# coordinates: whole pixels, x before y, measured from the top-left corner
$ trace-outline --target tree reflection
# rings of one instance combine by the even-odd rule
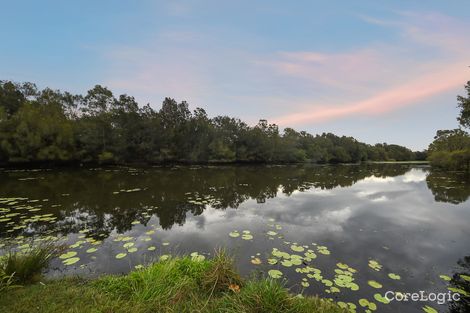
[[[334,166],[246,166],[162,167],[135,169],[129,168],[119,168],[55,171],[45,171],[37,173],[9,172],[0,187],[0,195],[41,199],[47,198],[47,202],[35,203],[42,208],[40,214],[52,214],[58,218],[54,223],[37,221],[31,224],[25,229],[12,229],[0,222],[0,236],[7,237],[23,234],[62,234],[75,233],[85,228],[89,230],[87,236],[98,238],[105,238],[113,231],[120,233],[130,230],[133,226],[132,221],[138,221],[146,226],[154,215],[158,218],[158,222],[163,229],[169,229],[174,225],[184,225],[188,213],[200,216],[208,206],[218,209],[236,208],[249,199],[262,203],[281,194],[289,196],[295,191],[305,191],[313,188],[326,189],[350,186],[367,177],[391,177],[405,174],[411,167],[407,165],[373,164],[367,164],[359,166],[340,165]],[[435,195],[440,194],[438,182],[434,183],[438,176],[432,172],[428,177],[428,185]],[[470,189],[464,190],[460,188],[458,201],[464,201],[470,193]],[[438,201],[452,200],[455,195],[446,191],[445,197],[435,196]],[[20,223],[22,216],[14,216],[10,225]],[[139,192],[125,192],[139,187]],[[29,175],[36,180],[24,181]]]
[[[431,168],[429,174],[426,179],[427,185],[433,194],[436,201],[457,204],[464,202],[470,197],[470,176],[463,172],[449,172],[440,170],[436,170]]]

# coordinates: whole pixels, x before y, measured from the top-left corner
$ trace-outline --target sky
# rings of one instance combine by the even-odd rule
[[[390,1],[244,1],[201,0],[197,1],[122,1],[116,0],[44,1],[3,0],[0,12],[0,80],[33,81],[37,86],[83,93],[97,84],[107,86],[116,95],[125,93],[133,96],[143,105],[149,103],[157,110],[166,96],[189,102],[191,109],[202,106],[210,116],[227,115],[240,118],[253,126],[261,118],[279,125],[313,133],[332,132],[338,135],[352,136],[367,143],[383,142],[401,144],[416,150],[426,149],[438,129],[452,129],[457,127],[457,94],[464,95],[464,86],[470,79],[470,6],[469,0],[441,1],[423,0]]]

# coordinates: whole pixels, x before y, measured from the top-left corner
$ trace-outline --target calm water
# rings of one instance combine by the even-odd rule
[[[278,269],[293,293],[316,294],[355,304],[359,313],[365,311],[357,302],[362,297],[377,304],[377,312],[421,312],[425,304],[445,312],[449,305],[440,306],[435,303],[393,303],[385,305],[374,299],[374,294],[390,290],[406,292],[446,292],[449,283],[440,278],[442,274],[450,276],[470,271],[470,184],[463,174],[432,171],[423,165],[377,165],[325,166],[247,166],[120,168],[21,171],[5,170],[0,171],[0,242],[3,253],[9,244],[25,250],[32,239],[41,240],[49,236],[69,245],[69,254],[53,261],[49,276],[69,274],[96,275],[100,273],[122,273],[165,255],[196,253],[209,257],[217,247],[224,247],[235,256],[238,268],[244,275],[254,271],[266,276],[269,270]],[[367,283],[372,279],[383,286],[377,289]],[[390,279],[389,273],[397,274],[401,279]]]

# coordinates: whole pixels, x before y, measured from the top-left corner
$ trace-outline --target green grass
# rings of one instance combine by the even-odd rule
[[[0,257],[0,290],[5,289],[14,284],[26,284],[34,282],[38,280],[43,270],[47,268],[51,259],[58,255],[60,248],[52,243],[48,243],[46,242],[39,245],[30,247],[29,249],[23,252],[13,251],[8,252],[6,255]]]
[[[73,279],[69,278],[46,282],[3,291],[0,295],[0,312],[45,312],[49,313],[62,312],[134,312],[138,313],[155,312],[189,312],[262,313],[266,312],[292,313],[296,312],[323,313],[345,312],[331,302],[314,297],[295,297],[278,281],[267,279],[251,279],[243,281],[234,269],[232,259],[221,251],[211,260],[196,261],[188,257],[176,258],[158,262],[146,267],[121,276],[108,275],[94,280]]]

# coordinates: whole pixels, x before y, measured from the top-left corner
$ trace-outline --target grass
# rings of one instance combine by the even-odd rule
[[[77,278],[67,278],[3,291],[0,297],[0,312],[45,312],[50,313],[61,312],[134,312],[138,313],[157,312],[189,312],[262,313],[266,312],[293,313],[297,312],[322,313],[345,312],[332,302],[314,297],[295,297],[278,281],[270,279],[249,279],[244,281],[234,269],[232,259],[221,250],[212,260],[197,261],[188,257],[175,258],[159,262],[121,276],[109,275],[93,280],[85,280]]]
[[[36,282],[40,277],[43,270],[47,268],[51,259],[58,255],[60,248],[52,243],[47,242],[39,245],[30,247],[29,249],[23,252],[13,251],[8,252],[6,255],[0,257],[0,290],[9,288],[15,284],[26,284]]]

